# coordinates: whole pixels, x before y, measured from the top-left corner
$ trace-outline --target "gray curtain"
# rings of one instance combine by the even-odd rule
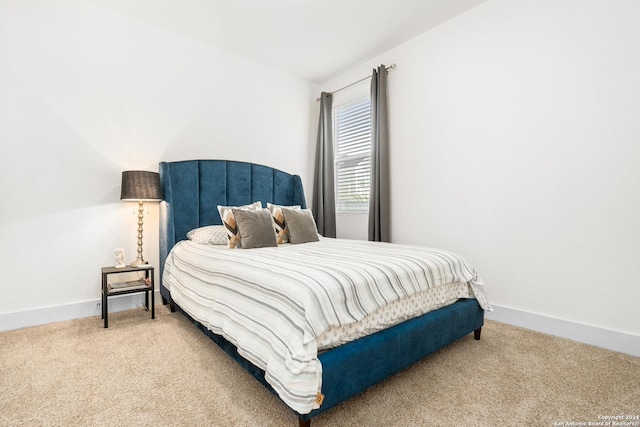
[[[372,139],[370,191],[368,239],[372,241],[390,242],[390,200],[389,167],[389,142],[387,96],[387,73],[385,65],[381,65],[378,69],[374,69],[371,81],[371,113]]]
[[[312,213],[316,221],[319,233],[326,237],[336,237],[335,193],[334,184],[334,166],[332,116],[332,94],[323,92],[322,91],[320,103],[320,113],[317,142],[312,207]]]

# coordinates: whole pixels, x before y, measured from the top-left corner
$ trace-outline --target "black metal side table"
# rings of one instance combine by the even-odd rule
[[[102,267],[102,317],[104,320],[104,328],[108,328],[108,298],[111,296],[136,293],[145,292],[145,308],[147,311],[151,310],[151,318],[155,320],[155,298],[154,293],[155,289],[154,276],[154,267],[149,265],[145,265],[138,267],[127,266],[123,267]],[[144,272],[144,278],[139,279],[113,283],[108,283],[108,276],[112,274],[127,273],[133,272]],[[151,304],[149,304],[149,295],[151,295]]]

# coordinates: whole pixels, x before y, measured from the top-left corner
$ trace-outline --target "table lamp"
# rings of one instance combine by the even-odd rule
[[[141,171],[122,171],[121,200],[128,201],[138,201],[138,240],[137,259],[130,266],[139,267],[148,264],[143,258],[142,254],[143,236],[143,206],[145,201],[160,201],[162,198],[162,191],[160,183],[159,174],[155,172]]]

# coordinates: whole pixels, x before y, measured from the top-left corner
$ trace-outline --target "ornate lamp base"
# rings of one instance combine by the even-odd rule
[[[131,267],[138,267],[149,264],[148,262],[143,260],[142,254],[143,234],[143,202],[139,200],[138,209],[138,242],[137,255],[137,259],[131,263]]]

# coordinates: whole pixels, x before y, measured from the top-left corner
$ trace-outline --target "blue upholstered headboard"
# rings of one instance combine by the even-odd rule
[[[160,278],[164,270],[164,263],[172,247],[178,242],[186,239],[186,233],[194,228],[222,223],[217,209],[217,205],[236,206],[261,201],[264,207],[268,203],[284,205],[300,205],[306,207],[301,178],[297,175],[292,175],[270,167],[251,163],[223,160],[190,160],[192,161],[162,162],[158,166],[164,197],[160,205]],[[160,285],[164,298],[170,298],[164,287]]]

